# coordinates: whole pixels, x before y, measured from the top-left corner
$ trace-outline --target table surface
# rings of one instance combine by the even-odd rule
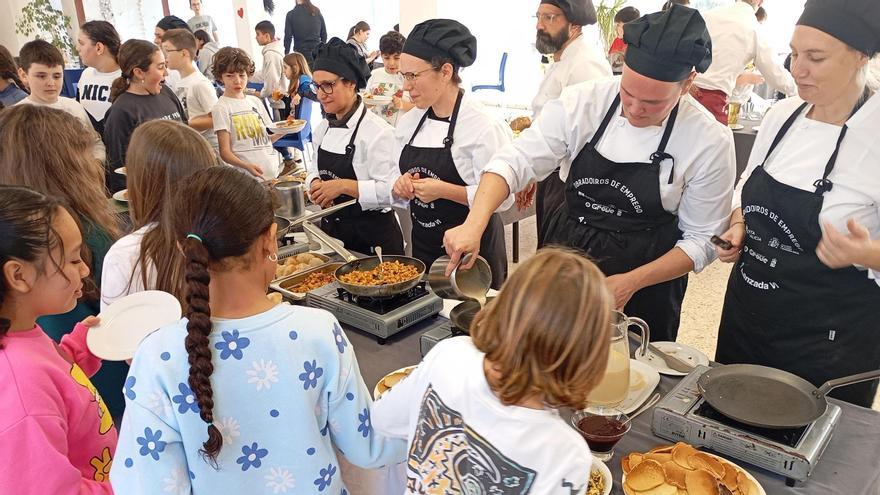
[[[786,487],[784,478],[757,467],[731,459],[752,474],[763,487],[768,495],[785,494],[818,494],[880,495],[880,412],[841,403],[842,415],[833,437],[810,479],[793,487]],[[389,338],[384,346],[377,343],[375,337],[346,326],[347,334],[354,347],[366,385],[371,390],[382,376],[391,371],[408,365],[417,364],[420,360],[419,331],[405,331]],[[615,456],[608,464],[614,479],[613,495],[623,494],[620,483],[621,477],[620,458],[627,453],[635,451],[644,452],[656,446],[671,443],[652,434],[651,427],[651,414],[647,412],[634,420],[632,431],[615,447]],[[663,377],[658,389],[662,393],[668,392],[678,380],[671,377]]]

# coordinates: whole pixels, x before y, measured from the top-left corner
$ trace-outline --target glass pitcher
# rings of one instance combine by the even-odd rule
[[[588,401],[591,406],[612,407],[619,405],[626,398],[629,388],[630,358],[628,332],[630,325],[640,328],[641,344],[637,354],[644,354],[650,337],[648,325],[641,318],[631,318],[618,311],[612,311],[612,317],[609,354],[608,361],[603,379],[589,394]]]

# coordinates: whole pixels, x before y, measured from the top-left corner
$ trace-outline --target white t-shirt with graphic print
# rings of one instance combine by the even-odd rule
[[[274,149],[266,128],[272,123],[264,105],[257,97],[247,95],[243,98],[231,98],[224,95],[220,97],[212,112],[213,123],[215,132],[224,130],[230,133],[232,151],[241,160],[258,165],[263,169],[263,179],[277,178],[281,169],[280,155]]]

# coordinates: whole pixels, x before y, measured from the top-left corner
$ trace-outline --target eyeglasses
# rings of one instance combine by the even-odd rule
[[[411,82],[418,78],[422,73],[433,70],[438,70],[438,68],[433,66],[420,71],[414,72],[401,73],[401,76],[407,81]]]
[[[552,23],[562,14],[556,14],[536,13],[533,17],[539,22],[547,24]]]
[[[312,93],[317,94],[319,89],[324,93],[329,95],[332,94],[335,86],[342,79],[340,78],[333,81],[319,83],[313,82],[309,83],[308,87]]]

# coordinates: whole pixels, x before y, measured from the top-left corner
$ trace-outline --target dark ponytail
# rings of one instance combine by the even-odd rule
[[[16,186],[0,185],[0,270],[12,259],[35,263],[43,257],[58,263],[47,254],[62,241],[51,226],[60,206],[58,201],[27,188]],[[5,274],[0,271],[0,308],[7,302],[8,290]],[[4,348],[2,339],[10,331],[11,321],[6,318],[0,318],[0,349]]]
[[[20,79],[17,70],[17,66],[14,58],[9,50],[2,45],[0,45],[0,79],[12,80],[17,87],[25,92],[27,90]]]
[[[137,68],[143,71],[147,71],[152,63],[152,58],[155,53],[159,51],[159,47],[149,41],[134,39],[126,41],[120,48],[117,61],[120,67],[121,75],[119,78],[115,79],[112,85],[109,97],[109,101],[113,102],[120,95],[128,90],[133,77],[133,70]]]
[[[211,167],[193,174],[184,181],[175,198],[173,208],[173,228],[186,258],[184,270],[186,313],[188,319],[185,346],[188,354],[189,372],[188,382],[198,404],[201,419],[207,423],[208,438],[200,451],[214,467],[223,442],[219,429],[213,425],[214,392],[211,383],[211,376],[214,370],[209,337],[212,330],[209,290],[210,278],[209,267],[215,270],[223,270],[240,263],[227,264],[228,260],[246,255],[260,236],[265,234],[274,221],[274,206],[270,193],[252,178],[230,167]]]
[[[115,61],[117,59],[121,45],[120,37],[113,25],[106,21],[99,20],[85,22],[79,29],[84,32],[93,43],[102,43],[107,49]]]

